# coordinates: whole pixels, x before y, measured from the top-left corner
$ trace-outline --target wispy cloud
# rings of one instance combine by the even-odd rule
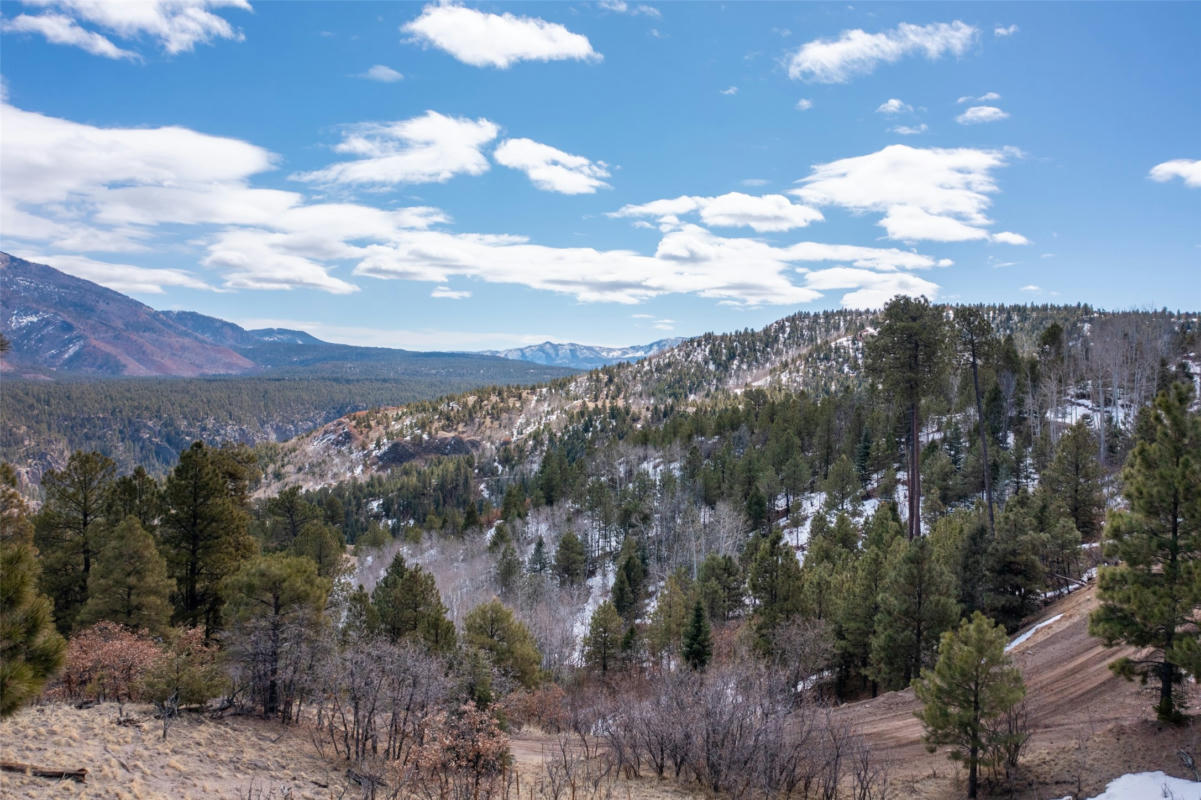
[[[1012,36],[1020,30],[1017,24],[1012,24],[1007,26],[995,26],[993,32],[996,37],[1005,37]]]
[[[499,164],[525,172],[538,189],[566,194],[590,194],[609,186],[604,179],[609,177],[608,165],[602,161],[593,161],[585,157],[567,153],[550,146],[525,138],[505,140],[496,150],[493,157]]]
[[[726,88],[721,90],[720,89],[720,94],[728,96],[732,96],[737,94],[739,90],[737,86],[730,86]]]
[[[998,107],[990,106],[972,106],[956,117],[956,122],[962,125],[969,125],[990,123],[1007,119],[1010,115]]]
[[[886,101],[876,108],[876,113],[888,115],[895,115],[903,113],[908,113],[913,111],[913,107],[897,98],[891,98]]]
[[[794,79],[820,83],[843,83],[856,76],[871,73],[880,63],[893,63],[907,56],[920,55],[934,61],[946,55],[958,56],[965,53],[976,37],[977,28],[957,20],[953,22],[918,25],[903,23],[891,30],[875,34],[858,29],[844,31],[837,39],[819,39],[806,43],[792,55],[788,65],[789,76]]]
[[[452,290],[449,286],[441,285],[436,287],[432,290],[430,295],[432,298],[458,300],[471,297],[471,292],[466,290]]]
[[[643,4],[635,4],[631,5],[623,0],[601,0],[599,3],[600,8],[617,14],[639,15],[657,18],[662,16],[660,11],[655,7]]]
[[[562,25],[533,17],[519,17],[510,13],[492,14],[450,3],[426,6],[419,17],[404,25],[401,30],[420,43],[439,48],[462,62],[473,66],[505,69],[520,61],[582,60],[599,61],[603,57],[594,50],[587,37],[573,32]]]
[[[925,122],[915,126],[898,125],[890,129],[891,131],[900,135],[918,135],[926,133],[928,130],[928,126]]]
[[[749,227],[758,232],[783,231],[805,226],[823,219],[821,212],[813,208],[794,203],[788,197],[778,194],[755,196],[737,192],[733,192],[713,197],[686,196],[653,201],[649,203],[625,206],[608,216],[630,218],[647,217],[656,219],[664,231],[684,226],[679,217],[696,213],[706,225],[718,227]]]
[[[808,98],[802,98],[797,101],[795,108],[800,111],[806,111],[812,109],[814,105],[812,100]]]
[[[89,53],[111,59],[122,59],[137,60],[141,57],[137,53],[117,47],[110,39],[96,32],[85,30],[70,17],[58,14],[28,15],[23,13],[10,20],[4,20],[0,28],[6,33],[38,33],[52,43],[77,47]]]
[[[357,76],[370,80],[386,83],[391,83],[400,81],[404,78],[403,74],[385,65],[380,65],[376,64]]]

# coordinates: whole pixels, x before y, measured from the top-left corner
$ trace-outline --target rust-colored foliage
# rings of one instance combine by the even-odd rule
[[[143,632],[135,632],[110,621],[101,621],[73,635],[68,641],[65,667],[59,681],[51,691],[52,696],[69,700],[124,701],[141,699],[140,686],[143,677],[164,656],[160,646]]]

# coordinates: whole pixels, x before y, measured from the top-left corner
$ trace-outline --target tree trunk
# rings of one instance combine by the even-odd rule
[[[993,502],[991,486],[991,463],[989,457],[986,432],[978,374],[978,365],[974,339],[971,345],[971,360],[974,389],[978,418],[978,423],[982,448],[983,462],[983,475],[989,524],[989,532],[991,537],[995,537],[995,528]]]
[[[920,401],[911,402],[910,413],[911,420],[910,429],[910,449],[908,491],[909,520],[908,529],[908,537],[911,541],[921,535],[920,508],[921,489],[920,484],[920,433],[918,417],[918,406]]]
[[[969,754],[968,798],[977,798],[978,780],[978,746],[974,743],[970,747]]]

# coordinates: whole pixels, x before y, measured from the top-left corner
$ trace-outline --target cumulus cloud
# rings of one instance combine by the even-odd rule
[[[140,0],[136,2],[105,2],[101,0],[22,0],[27,5],[35,5],[53,9],[57,12],[34,17],[21,15],[12,22],[23,19],[24,30],[40,33],[52,42],[77,46],[97,55],[112,58],[130,57],[102,36],[81,27],[80,22],[96,26],[122,39],[150,38],[157,41],[164,52],[172,55],[193,50],[196,44],[206,44],[218,39],[243,40],[244,36],[223,17],[212,10],[227,8],[250,11],[251,7],[247,0]]]
[[[845,308],[881,308],[895,295],[924,296],[932,299],[937,296],[939,285],[909,273],[881,273],[857,268],[836,267],[806,273],[806,286],[823,291],[853,289],[842,296],[841,305]]]
[[[387,83],[397,82],[403,80],[403,74],[385,65],[378,64],[371,67],[363,73],[357,76],[370,80]]]
[[[972,106],[956,117],[956,121],[962,125],[967,125],[988,123],[1003,120],[1009,117],[1008,113],[999,108],[991,106]]]
[[[510,13],[492,14],[449,3],[440,5],[427,5],[419,17],[401,27],[402,32],[410,34],[417,42],[443,50],[462,62],[476,67],[493,67],[504,69],[522,60],[578,60],[599,61],[603,57],[593,49],[587,37],[572,32],[562,25],[531,17],[519,17]]]
[[[78,47],[91,54],[113,59],[125,59],[136,60],[140,57],[134,52],[117,47],[109,38],[93,31],[86,30],[80,26],[70,17],[60,14],[50,14],[34,15],[21,14],[10,20],[4,20],[0,28],[5,32],[36,33],[42,35],[48,42]]]
[[[797,101],[795,108],[800,111],[806,111],[812,109],[814,104],[811,99],[806,98],[802,98]]]
[[[783,231],[806,226],[823,218],[821,212],[814,208],[794,203],[786,196],[777,194],[758,196],[735,192],[713,197],[683,196],[671,199],[658,200],[643,204],[625,206],[609,215],[615,217],[654,217],[664,230],[680,227],[680,216],[697,213],[706,225],[721,227],[749,227],[758,232]]]
[[[891,98],[879,106],[877,106],[876,113],[891,115],[903,113],[908,113],[913,111],[913,107],[897,98]]]
[[[1201,187],[1201,160],[1175,159],[1153,166],[1149,173],[1151,179],[1158,182],[1166,182],[1176,178],[1182,179],[1186,186],[1197,188]]]
[[[501,165],[524,171],[538,189],[566,194],[588,194],[609,186],[603,179],[609,177],[608,165],[601,161],[594,162],[586,157],[570,154],[547,145],[525,138],[504,140],[492,156]]]
[[[989,239],[987,228],[992,222],[985,213],[991,203],[989,195],[999,191],[991,173],[1007,163],[1008,151],[961,148],[916,148],[904,145],[892,145],[874,153],[816,165],[801,187],[790,192],[802,200],[815,206],[836,205],[858,213],[877,212],[885,215],[880,224],[891,238],[905,240],[965,241]]]
[[[871,73],[880,63],[893,63],[906,56],[921,55],[932,61],[948,54],[958,56],[965,53],[976,37],[977,28],[959,21],[949,23],[935,23],[924,26],[904,23],[889,31],[871,34],[859,29],[845,31],[836,39],[820,39],[808,42],[793,54],[788,65],[789,77],[819,83],[843,83],[856,76]]]
[[[998,26],[994,27],[994,35],[997,37],[1007,37],[1019,32],[1019,27],[1015,23],[1008,26]]]
[[[498,136],[499,126],[488,120],[445,116],[428,110],[425,115],[402,121],[379,123],[365,123],[348,126],[341,142],[334,147],[335,152],[360,157],[355,160],[337,163],[322,169],[293,175],[294,179],[324,185],[392,185],[404,183],[444,182],[459,174],[478,175],[489,170],[489,163],[481,149]]]
[[[928,130],[928,126],[925,122],[915,126],[899,125],[889,129],[894,133],[901,135],[917,135],[926,133]]]
[[[1026,245],[1030,243],[1026,237],[1017,233],[1006,231],[995,233],[990,237],[993,242],[1015,245]]]

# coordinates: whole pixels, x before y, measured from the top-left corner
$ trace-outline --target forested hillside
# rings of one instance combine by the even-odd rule
[[[927,743],[950,747],[970,764],[969,790],[1028,782],[1023,750],[1038,732],[1020,706],[1027,682],[1009,654],[1012,636],[1053,601],[1087,585],[1096,596],[1089,631],[1114,652],[1116,676],[1094,678],[1111,694],[1123,675],[1149,678],[1159,696],[1137,704],[1147,718],[1178,722],[1196,670],[1201,508],[1198,324],[1196,315],[1098,312],[1086,307],[945,307],[898,297],[881,312],[798,313],[760,331],[699,337],[652,358],[530,387],[499,387],[349,415],[292,442],[246,447],[191,445],[161,482],[141,469],[127,474],[103,454],[78,452],[42,479],[46,502],[32,515],[9,489],[5,510],[36,549],[55,626],[71,643],[60,693],[75,698],[91,693],[85,655],[101,645],[148,648],[141,682],[128,693],[166,704],[184,669],[193,703],[216,697],[288,724],[308,725],[333,755],[413,788],[435,780],[503,797],[500,720],[573,733],[584,756],[561,753],[564,771],[605,765],[605,775],[653,774],[730,797],[886,797],[888,763],[873,755],[870,731],[822,708],[914,687]],[[988,702],[965,713],[953,688],[983,662]],[[427,714],[449,751],[473,753],[471,765],[417,748]],[[381,711],[364,717],[349,712],[364,703]]]

